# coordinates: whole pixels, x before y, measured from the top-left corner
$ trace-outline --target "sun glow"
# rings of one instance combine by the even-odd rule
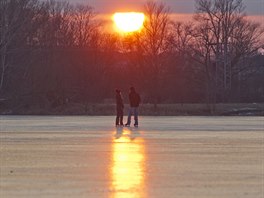
[[[139,30],[142,28],[145,18],[144,14],[143,13],[131,12],[126,12],[124,13],[116,13],[113,15],[113,19],[118,30],[125,33],[134,32]]]

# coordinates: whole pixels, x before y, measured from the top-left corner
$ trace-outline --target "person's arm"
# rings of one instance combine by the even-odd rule
[[[122,98],[122,96],[120,97],[121,103],[121,107],[124,108],[123,96]]]
[[[138,95],[138,101],[139,105],[141,102],[141,98],[139,94]]]
[[[129,95],[129,103],[131,106],[131,102],[133,99],[133,97],[131,93]]]

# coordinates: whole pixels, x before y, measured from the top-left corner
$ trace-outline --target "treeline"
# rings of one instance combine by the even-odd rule
[[[113,97],[115,88],[119,88],[126,92],[131,85],[135,86],[142,95],[143,103],[184,103],[201,102],[205,103],[230,102],[264,102],[264,56],[259,53],[259,49],[263,46],[263,30],[260,25],[246,19],[244,6],[242,0],[196,0],[196,12],[192,21],[185,23],[177,22],[177,18],[172,18],[169,10],[165,4],[149,2],[144,5],[146,20],[140,32],[123,35],[105,29],[106,25],[93,8],[88,5],[74,4],[59,1],[21,0],[0,0],[0,99],[11,101],[12,106],[24,105],[29,106],[36,105],[44,107],[50,106],[55,107],[70,103],[78,103],[86,105],[93,103],[99,103]]]

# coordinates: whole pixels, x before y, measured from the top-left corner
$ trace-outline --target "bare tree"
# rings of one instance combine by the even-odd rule
[[[38,32],[37,36],[41,45],[50,48],[58,46],[72,46],[73,44],[73,38],[72,40],[73,34],[73,29],[70,23],[72,8],[72,7],[68,2],[62,1],[48,0],[50,1],[45,2],[45,14],[47,15],[47,19],[45,23],[43,24],[42,24],[41,28]]]
[[[205,82],[211,83],[211,77],[208,72],[204,72],[204,67],[207,71],[209,68],[209,57],[210,47],[206,46],[206,43],[211,39],[208,33],[208,28],[205,24],[199,31],[195,28],[194,22],[188,22],[184,23],[180,22],[174,22],[172,28],[170,35],[169,40],[171,51],[173,53],[175,61],[177,61],[174,66],[177,71],[175,78],[183,78],[182,81],[184,89],[189,89],[193,92],[199,93],[204,92],[204,84]],[[207,83],[207,93],[209,89],[210,89],[211,85]],[[205,81],[204,79],[208,79]]]
[[[146,18],[142,32],[140,32],[138,36],[138,40],[140,45],[138,48],[144,57],[145,61],[145,68],[147,68],[146,73],[144,73],[146,80],[150,80],[146,83],[150,86],[146,89],[151,91],[152,98],[154,99],[154,104],[157,104],[159,96],[158,91],[161,85],[160,84],[162,76],[163,65],[162,58],[163,54],[167,51],[167,39],[169,35],[170,20],[169,15],[169,10],[165,4],[153,2],[147,2],[144,7],[145,16]]]
[[[3,88],[7,71],[10,66],[10,58],[12,55],[12,50],[17,48],[17,45],[23,42],[27,41],[28,35],[35,30],[36,26],[33,25],[33,23],[36,19],[36,15],[38,12],[39,7],[38,6],[38,2],[35,0],[2,0],[0,3],[0,60],[1,58],[0,65],[0,92]]]
[[[96,33],[99,24],[96,19],[96,14],[91,6],[88,5],[76,4],[73,8],[70,21],[74,31],[74,36],[75,44],[80,47],[91,45],[92,41],[92,37],[94,33]]]
[[[261,34],[260,26],[246,20],[245,15],[244,8],[242,0],[197,0],[196,5],[197,13],[195,17],[197,22],[196,33],[197,42],[203,42],[203,50],[200,54],[205,66],[205,68],[208,78],[206,79],[213,82],[208,84],[215,85],[210,90],[217,90],[219,96],[222,96],[223,100],[227,100],[231,90],[232,84],[232,79],[234,75],[234,70],[237,70],[238,63],[241,62],[241,59],[248,56],[254,52],[260,47],[258,42]]]

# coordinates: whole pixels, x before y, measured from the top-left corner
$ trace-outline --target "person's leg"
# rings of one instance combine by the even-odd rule
[[[122,122],[120,121],[121,117],[122,109],[121,110],[118,106],[117,108],[117,112],[116,121],[116,125],[118,125]]]
[[[120,113],[120,125],[123,125],[123,110],[121,110]]]
[[[129,109],[127,121],[126,125],[130,125],[131,121],[132,108],[130,107]]]
[[[116,126],[119,125],[119,116],[117,114],[116,119]]]
[[[138,126],[138,109],[136,106],[134,109],[134,118],[135,124],[134,125]]]

